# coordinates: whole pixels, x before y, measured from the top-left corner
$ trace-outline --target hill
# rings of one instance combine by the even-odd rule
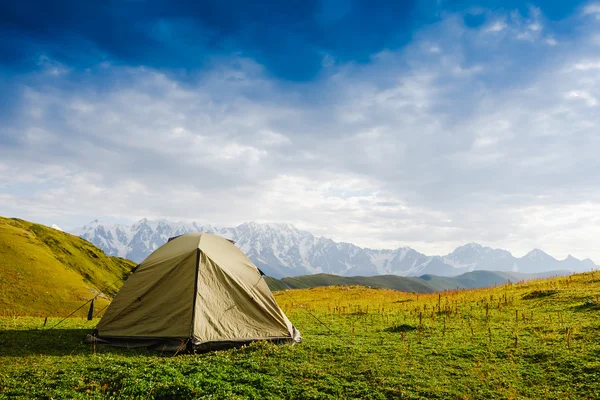
[[[566,275],[569,271],[554,271],[536,274],[525,274],[513,272],[487,271],[473,271],[454,277],[447,277],[431,275],[423,275],[419,277],[404,277],[392,275],[365,277],[349,277],[326,274],[319,274],[277,279],[270,277],[265,278],[271,290],[300,289],[328,286],[365,286],[373,288],[381,288],[414,293],[429,293],[447,290],[490,287],[504,284],[508,282],[516,282],[548,277]]]
[[[97,306],[102,307],[108,303],[106,299],[116,293],[135,264],[131,261],[120,258],[106,256],[103,251],[81,238],[52,228],[18,219],[11,219],[0,217],[0,313],[7,315],[38,315],[43,316],[68,314],[94,295],[100,294]]]
[[[349,277],[326,274],[316,274],[296,277],[290,277],[279,279],[268,277],[266,279],[267,283],[271,290],[300,289],[328,286],[366,286],[376,288],[385,288],[407,292],[430,293],[434,291],[426,282],[418,278],[408,277],[402,277],[393,275],[369,277]]]

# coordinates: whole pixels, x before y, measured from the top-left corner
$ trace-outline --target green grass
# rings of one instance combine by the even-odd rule
[[[98,306],[103,307],[122,285],[121,279],[126,278],[135,263],[121,258],[107,256],[99,249],[81,238],[41,225],[17,219],[0,218],[0,315],[28,315],[51,316],[65,315],[76,308],[84,301],[101,292],[103,296],[98,299]],[[82,315],[88,310],[81,310]],[[116,282],[113,286],[106,286]]]
[[[275,294],[278,302],[303,335],[304,342],[295,346],[281,346],[260,342],[243,348],[197,355],[177,355],[85,345],[83,337],[97,323],[72,318],[55,330],[37,330],[44,324],[41,318],[0,318],[0,398],[196,398],[217,399],[242,398],[265,399],[390,398],[489,399],[595,399],[600,398],[600,271],[572,276],[485,289],[429,294],[418,294],[360,287],[327,287],[279,292]]]

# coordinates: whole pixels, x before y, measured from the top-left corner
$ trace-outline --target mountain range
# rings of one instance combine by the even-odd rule
[[[487,247],[474,243],[467,244],[444,256],[428,256],[408,247],[379,250],[359,247],[350,243],[335,242],[331,239],[315,236],[308,231],[300,230],[289,224],[263,224],[254,222],[244,223],[236,227],[224,228],[193,223],[143,219],[131,225],[106,224],[96,220],[72,232],[101,248],[107,255],[127,258],[136,262],[140,262],[170,238],[186,233],[199,231],[217,234],[232,240],[268,276],[279,278],[323,273],[344,276],[373,276],[384,275],[417,276],[428,274],[440,276],[456,276],[470,271],[483,270],[528,273],[538,273],[550,271],[564,271],[581,272],[599,268],[589,259],[579,260],[569,255],[565,260],[558,260],[539,249],[534,249],[521,258],[514,257],[509,251]]]

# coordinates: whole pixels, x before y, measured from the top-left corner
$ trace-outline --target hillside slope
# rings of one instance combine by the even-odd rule
[[[300,289],[328,286],[364,286],[416,293],[429,293],[447,290],[490,287],[511,282],[527,281],[533,279],[567,275],[569,271],[554,271],[536,274],[526,274],[510,272],[490,271],[473,271],[454,277],[447,277],[431,275],[423,275],[419,277],[404,277],[392,275],[365,277],[358,276],[354,277],[349,277],[326,274],[318,274],[278,279],[267,277],[266,281],[271,290]]]
[[[41,225],[17,219],[0,218],[0,313],[6,315],[65,315],[96,294],[103,292],[98,298],[97,307],[103,307],[107,302],[106,297],[114,295],[123,283],[119,279],[124,279],[135,264],[131,261],[115,257],[108,257],[101,250],[79,237]]]
[[[317,274],[295,277],[290,277],[279,279],[269,277],[265,277],[269,288],[274,291],[289,289],[303,289],[327,286],[366,286],[376,288],[384,288],[406,292],[429,293],[436,291],[426,281],[413,277],[403,277],[392,275],[383,276],[365,277],[358,276],[354,277],[349,277],[326,274]]]

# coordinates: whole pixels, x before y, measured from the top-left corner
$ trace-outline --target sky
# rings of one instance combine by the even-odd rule
[[[291,223],[314,234],[373,248],[412,247],[427,254],[444,254],[469,241],[506,249],[518,256],[539,247],[555,257],[600,258],[600,2],[558,1],[380,1],[324,0],[187,2],[139,0],[88,2],[24,1],[0,3],[0,215],[76,229],[94,219],[127,224],[146,217],[230,227],[247,221]]]

